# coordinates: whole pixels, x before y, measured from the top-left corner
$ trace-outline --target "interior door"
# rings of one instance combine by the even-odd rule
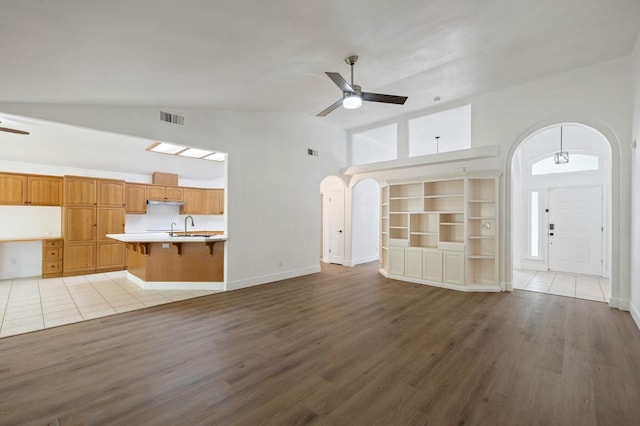
[[[549,269],[555,271],[594,275],[602,275],[602,241],[603,237],[602,202],[602,186],[593,186],[591,187],[575,187],[555,188],[549,189],[549,208],[548,241]]]
[[[332,263],[343,264],[344,246],[344,190],[339,190],[337,191],[330,191],[328,198],[328,209],[329,213],[328,217],[329,247],[329,262]]]

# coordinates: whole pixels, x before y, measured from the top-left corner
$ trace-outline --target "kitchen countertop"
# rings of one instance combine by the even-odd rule
[[[179,243],[202,242],[222,241],[226,241],[227,237],[224,235],[198,236],[169,236],[170,233],[162,232],[160,233],[138,233],[116,234],[107,234],[106,236],[113,239],[124,242],[162,242]]]

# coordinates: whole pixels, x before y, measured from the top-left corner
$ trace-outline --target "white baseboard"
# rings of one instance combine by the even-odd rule
[[[630,309],[630,300],[628,299],[623,299],[611,297],[609,299],[609,303],[610,307],[620,309],[618,310],[629,311]]]
[[[371,255],[373,256],[362,257],[355,259],[351,260],[352,265],[347,265],[350,266],[354,266],[360,264],[371,262],[380,260],[378,255]]]
[[[640,329],[640,311],[632,304],[630,304],[630,312],[633,319],[637,327]]]
[[[240,289],[287,279],[319,272],[321,271],[320,267],[318,264],[317,266],[282,272],[274,274],[265,275],[231,282],[227,283],[227,291]]]

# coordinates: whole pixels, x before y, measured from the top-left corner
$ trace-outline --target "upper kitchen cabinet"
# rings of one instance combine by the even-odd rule
[[[147,185],[147,200],[174,201],[183,201],[183,188],[179,187],[166,186],[156,185]]]
[[[125,183],[125,210],[127,214],[145,214],[147,205],[146,203],[147,197],[146,193],[147,189],[147,185],[141,184],[137,184]]]
[[[29,175],[27,180],[28,186],[28,205],[49,206],[62,206],[63,185],[63,181],[61,177],[49,176]]]
[[[0,173],[0,204],[5,205],[29,205],[52,206],[60,206],[62,201],[62,178],[53,176],[29,175],[7,173]]]
[[[99,179],[97,181],[97,203],[99,207],[125,207],[125,182],[121,180]]]
[[[97,183],[95,178],[80,177],[74,176],[64,176],[64,206],[95,206],[97,201],[96,192]]]
[[[27,176],[23,175],[6,173],[2,173],[0,176],[0,204],[9,205],[26,205],[28,200],[27,195],[28,188],[27,183]]]
[[[208,189],[206,193],[207,199],[207,204],[209,207],[208,213],[205,214],[222,215],[224,212],[224,189]]]
[[[213,215],[222,214],[223,196],[223,189],[185,188],[184,188],[184,204],[180,210],[180,214]]]

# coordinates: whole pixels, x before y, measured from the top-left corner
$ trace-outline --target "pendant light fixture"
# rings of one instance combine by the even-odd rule
[[[561,125],[560,130],[560,151],[555,153],[554,156],[554,163],[557,165],[563,164],[567,164],[569,161],[569,153],[565,151],[563,151],[563,129]]]

